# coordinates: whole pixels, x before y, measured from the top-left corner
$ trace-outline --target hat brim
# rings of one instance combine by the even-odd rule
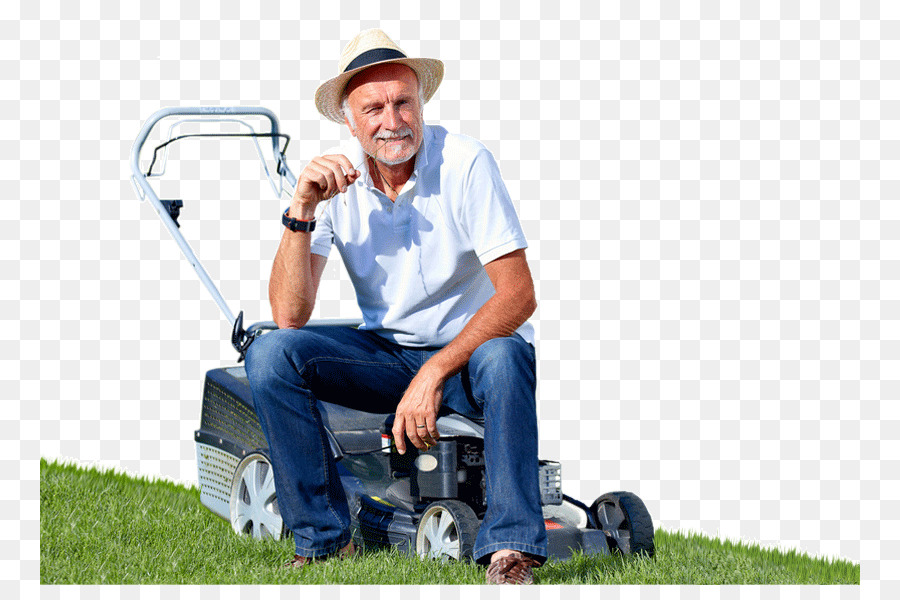
[[[419,83],[422,89],[423,101],[427,103],[435,93],[443,78],[444,66],[440,60],[427,58],[397,58],[372,63],[343,73],[321,84],[315,94],[315,104],[320,113],[330,120],[339,123],[344,123],[343,112],[340,105],[343,92],[352,77],[361,72],[376,65],[393,63],[407,65],[416,73]]]

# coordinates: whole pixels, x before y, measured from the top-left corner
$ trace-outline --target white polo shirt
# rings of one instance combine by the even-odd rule
[[[483,266],[493,260],[528,245],[494,157],[478,140],[450,133],[442,127],[425,125],[413,173],[394,203],[373,185],[361,146],[355,138],[325,154],[343,153],[362,173],[345,194],[339,194],[323,209],[312,237],[312,252],[327,257],[333,244],[338,249],[354,286],[366,329],[404,346],[444,346],[455,338],[478,309],[494,294],[494,288]],[[516,331],[530,343],[534,344],[534,328],[527,322]]]

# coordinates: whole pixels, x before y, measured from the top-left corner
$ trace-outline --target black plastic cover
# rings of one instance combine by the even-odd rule
[[[452,499],[457,498],[458,492],[457,465],[457,443],[455,439],[438,441],[436,446],[431,448],[417,459],[411,486],[411,494],[424,500],[445,499]],[[437,460],[437,467],[426,471],[418,468],[428,456]]]
[[[414,552],[417,526],[414,520],[414,515],[408,511],[381,503],[363,494],[360,498],[360,509],[358,514],[359,530],[365,547],[378,546],[397,546],[401,552]]]

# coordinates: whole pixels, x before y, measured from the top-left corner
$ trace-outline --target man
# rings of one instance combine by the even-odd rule
[[[286,228],[274,261],[269,290],[274,319],[280,328],[257,339],[247,353],[247,371],[261,424],[269,445],[281,513],[296,542],[295,567],[324,557],[352,555],[349,509],[324,432],[316,400],[337,402],[373,412],[395,412],[394,437],[398,451],[405,454],[408,442],[425,451],[439,439],[435,420],[441,406],[484,421],[487,510],[475,543],[474,558],[489,565],[487,579],[494,583],[532,583],[532,569],[546,558],[546,535],[541,510],[538,479],[533,330],[527,321],[536,307],[533,283],[524,252],[526,241],[493,157],[479,142],[424,123],[421,111],[442,80],[443,64],[435,59],[409,59],[381,30],[367,30],[350,42],[341,55],[341,74],[321,85],[316,94],[317,109],[328,119],[346,124],[354,139],[339,152],[314,158],[302,171],[290,206],[283,217]],[[359,328],[302,328],[312,313],[320,280],[332,244],[338,249],[354,286],[365,323]]]

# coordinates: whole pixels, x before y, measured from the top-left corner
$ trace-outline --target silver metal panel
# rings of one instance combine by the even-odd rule
[[[198,479],[201,503],[214,513],[230,522],[230,499],[233,475],[240,461],[238,457],[213,446],[196,442],[198,474]]]

